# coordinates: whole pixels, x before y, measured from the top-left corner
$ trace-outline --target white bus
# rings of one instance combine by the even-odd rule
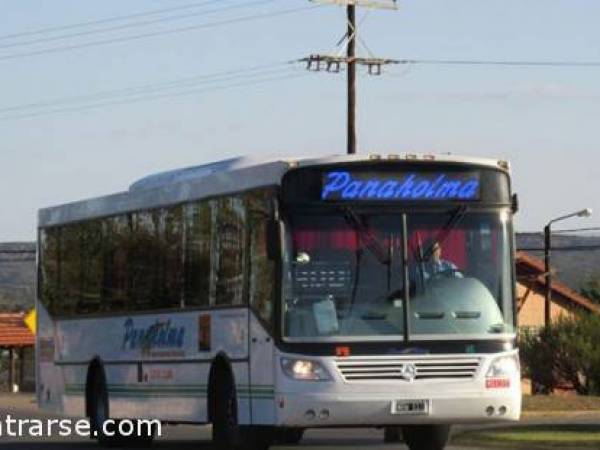
[[[127,192],[40,210],[39,217],[39,275],[37,355],[37,400],[44,410],[88,417],[96,430],[105,419],[156,419],[169,424],[212,424],[214,441],[225,448],[250,442],[255,449],[277,442],[297,443],[307,427],[382,427],[391,434],[399,429],[411,450],[442,450],[446,445],[451,424],[519,420],[521,406],[520,373],[516,340],[514,256],[512,218],[517,202],[511,191],[508,163],[502,161],[452,156],[402,154],[268,160],[236,159],[154,175],[133,184]]]

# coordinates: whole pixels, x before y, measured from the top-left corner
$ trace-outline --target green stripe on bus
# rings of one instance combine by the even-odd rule
[[[144,396],[194,396],[205,397],[207,394],[207,385],[203,384],[191,385],[157,385],[135,384],[109,384],[108,389],[109,393],[119,396],[133,396],[137,395]],[[274,397],[274,387],[266,385],[252,386],[245,385],[237,387],[238,395],[242,398],[271,399]],[[69,384],[64,387],[67,394],[76,395],[83,394],[85,390],[85,385],[79,384]]]

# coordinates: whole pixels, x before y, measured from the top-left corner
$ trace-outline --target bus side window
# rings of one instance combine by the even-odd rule
[[[102,311],[107,312],[125,311],[128,304],[128,267],[127,262],[130,237],[130,229],[126,215],[121,215],[104,219],[102,232],[103,236],[103,265],[102,290]]]
[[[243,200],[238,196],[223,197],[216,200],[217,213],[213,215],[215,222],[212,227],[216,232],[216,237],[214,245],[213,262],[216,269],[216,288],[215,305],[241,305],[244,301],[245,270],[246,246],[246,214]]]
[[[156,291],[160,294],[155,300],[154,308],[176,308],[181,307],[182,292],[183,286],[183,234],[184,222],[183,207],[179,206],[175,206],[161,210],[161,215],[159,247],[159,255],[157,273],[155,280]]]
[[[58,314],[66,316],[72,316],[76,314],[82,291],[82,260],[81,256],[82,249],[80,228],[79,224],[61,226],[60,241],[60,255],[61,255],[59,292],[60,306]]]
[[[59,305],[58,301],[59,285],[60,276],[59,275],[60,261],[59,242],[59,234],[60,230],[57,228],[50,228],[41,231],[40,236],[41,240],[40,251],[41,255],[40,259],[41,265],[41,270],[40,297],[43,304],[50,313],[54,314]]]
[[[210,306],[214,301],[211,295],[211,268],[212,218],[212,201],[202,201],[186,206],[186,235],[184,271],[185,275],[185,305],[190,306]]]
[[[275,262],[269,259],[267,249],[267,231],[270,214],[269,201],[266,195],[261,197],[261,192],[248,194],[247,199],[250,240],[249,247],[249,258],[250,268],[249,272],[250,306],[267,325],[272,326],[275,282]]]
[[[132,214],[130,225],[131,231],[127,254],[129,302],[126,310],[139,311],[157,310],[171,308],[179,308],[181,304],[182,274],[182,265],[183,209],[179,206],[140,212]]]
[[[101,303],[102,267],[102,224],[100,220],[95,220],[79,225],[81,252],[80,250],[81,266],[81,291],[76,308],[76,313],[97,313],[100,309]]]

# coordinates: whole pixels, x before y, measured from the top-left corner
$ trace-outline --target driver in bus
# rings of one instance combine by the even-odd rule
[[[455,264],[448,260],[442,258],[442,249],[440,244],[438,241],[434,241],[430,244],[431,248],[431,256],[428,260],[424,262],[422,267],[424,280],[426,281],[434,277],[444,276],[448,277],[463,278],[463,275]]]

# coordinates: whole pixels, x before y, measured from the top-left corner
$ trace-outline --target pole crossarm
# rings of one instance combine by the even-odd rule
[[[353,6],[369,8],[378,9],[389,9],[394,10],[398,9],[398,4],[397,0],[309,0],[312,2],[322,4],[326,4],[342,6]]]
[[[342,56],[341,52],[336,55],[313,54],[299,61],[305,62],[309,71],[317,72],[324,71],[332,73],[339,73],[344,65],[347,70],[347,154],[353,154],[357,152],[356,109],[357,87],[356,78],[358,65],[366,67],[369,75],[381,75],[383,66],[401,62],[390,59],[376,58],[359,35],[356,17],[356,8],[361,7],[385,9],[397,9],[397,0],[310,0],[311,2],[342,6],[346,6],[347,28],[344,38],[339,42],[338,46],[345,41],[346,56]],[[356,47],[357,39],[369,53],[369,57],[356,57]],[[368,12],[359,25],[364,21]]]
[[[364,66],[368,68],[368,74],[373,75],[381,75],[383,66],[393,64],[398,64],[401,62],[393,59],[378,58],[350,57],[345,56],[325,55],[313,54],[305,58],[300,59],[299,62],[304,62],[307,66],[307,70],[316,72],[325,71],[332,73],[340,73],[342,66],[353,64]]]

